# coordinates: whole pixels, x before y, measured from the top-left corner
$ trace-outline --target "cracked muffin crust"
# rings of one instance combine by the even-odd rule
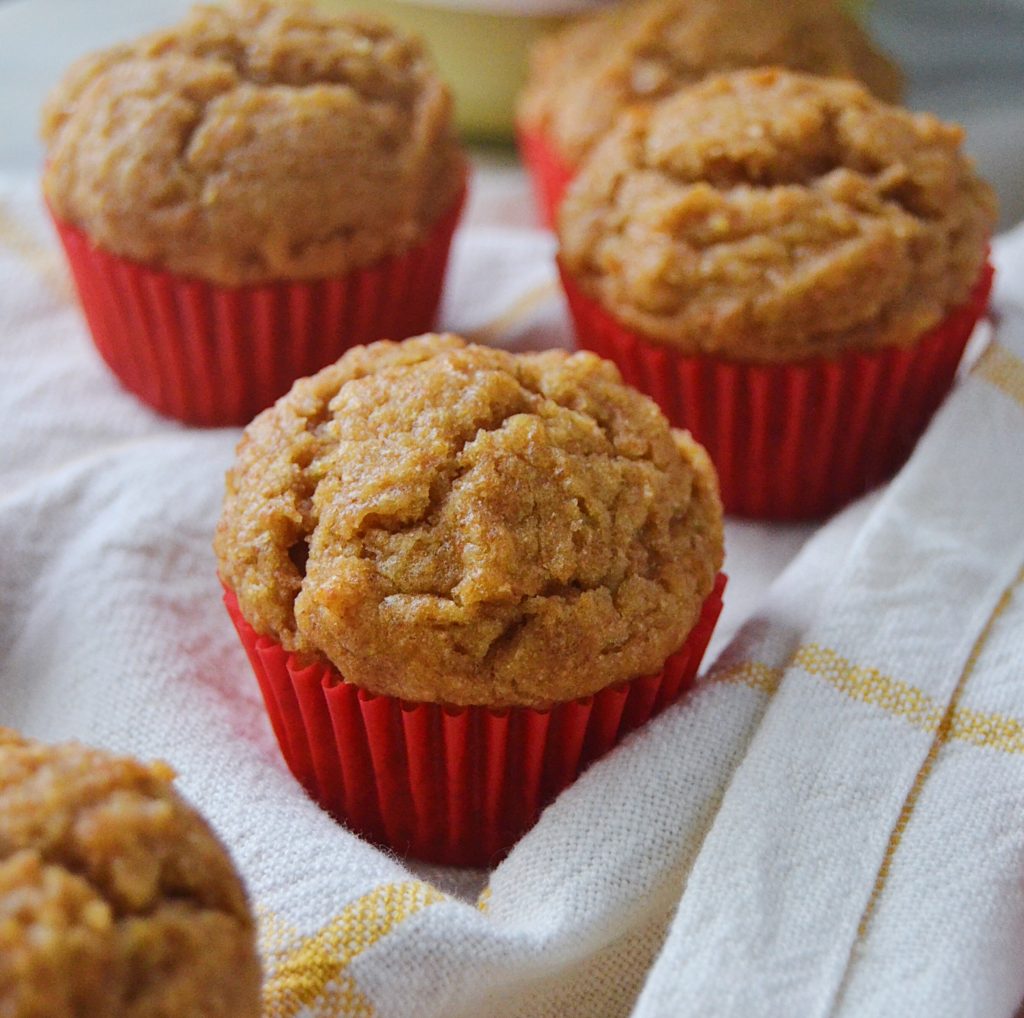
[[[626,108],[656,101],[713,73],[748,67],[778,65],[815,74],[859,80],[883,100],[898,101],[903,93],[900,70],[873,47],[858,24],[830,0],[646,0],[620,4],[576,23],[537,45],[533,54],[529,81],[519,101],[518,120],[527,129],[543,132],[569,166],[577,166]]]
[[[567,193],[559,222],[562,266],[580,288],[628,328],[685,354],[701,353],[754,362],[787,361],[913,343],[967,298],[982,270],[995,214],[994,196],[962,151],[961,128],[882,103],[859,85],[772,69],[717,75],[646,110],[627,114],[590,157]]]
[[[0,727],[0,1013],[9,1018],[155,1018],[172,1014],[184,1018],[253,1018],[260,1009],[260,969],[255,946],[254,923],[241,885],[226,852],[205,823],[172,789],[170,768],[161,764],[148,765],[75,744],[46,747]]]
[[[47,100],[42,121],[48,157],[43,189],[57,217],[86,231],[95,244],[117,255],[228,286],[282,279],[313,279],[341,274],[414,247],[455,203],[464,185],[465,161],[453,133],[451,99],[418,41],[366,16],[330,18],[300,0],[233,0],[222,5],[196,6],[178,26],[85,58],[72,67]]]
[[[693,628],[722,560],[722,520],[715,473],[703,450],[684,432],[673,432],[653,402],[621,383],[617,368],[591,354],[554,351],[518,355],[468,344],[454,335],[427,335],[399,344],[384,342],[353,350],[315,376],[303,380],[247,428],[230,474],[215,543],[222,580],[234,591],[248,623],[292,652],[332,662],[346,679],[374,693],[452,705],[539,706],[584,696],[618,682],[657,671]]]

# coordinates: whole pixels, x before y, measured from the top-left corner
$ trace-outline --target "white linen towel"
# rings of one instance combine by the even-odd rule
[[[174,764],[182,791],[213,821],[240,865],[261,918],[266,1016],[559,1016],[898,1016],[999,1018],[1013,1014],[1024,992],[1024,315],[1024,233],[997,245],[999,321],[993,342],[947,402],[910,463],[884,493],[842,514],[813,539],[693,693],[592,768],[553,804],[502,865],[480,878],[407,865],[357,840],[308,801],[281,761],[249,670],[220,602],[210,539],[237,430],[195,431],[161,420],[120,390],[93,353],[33,187],[7,183],[0,187],[0,722],[47,740],[74,738]],[[445,325],[516,345],[565,342],[565,327],[543,235],[475,232],[460,238]],[[766,544],[788,531],[764,526],[757,537]]]

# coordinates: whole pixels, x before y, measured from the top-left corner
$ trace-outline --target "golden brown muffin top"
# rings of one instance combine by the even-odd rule
[[[898,101],[902,95],[902,76],[897,68],[873,46],[857,23],[830,0],[642,0],[625,2],[576,23],[541,42],[533,50],[529,81],[520,99],[518,117],[525,126],[543,131],[570,166],[576,166],[626,108],[660,99],[713,73],[774,64],[825,76],[858,79],[883,100]]]
[[[50,1018],[61,1015],[95,1018],[252,1018],[259,1013],[260,971],[253,922],[241,884],[223,847],[200,817],[180,799],[171,786],[172,772],[163,764],[147,765],[79,745],[44,746],[0,727],[0,1012],[8,1018]]]
[[[416,245],[457,198],[464,184],[464,159],[453,134],[451,99],[419,43],[365,16],[331,17],[298,0],[230,0],[224,4],[196,6],[178,26],[96,54],[75,63],[49,97],[42,118],[48,154],[43,188],[57,217],[83,228],[96,244],[121,256],[226,285],[338,275]]]
[[[654,403],[623,384],[614,366],[591,354],[554,351],[518,355],[468,344],[454,335],[427,335],[399,344],[384,342],[354,349],[312,378],[304,379],[249,426],[238,448],[215,541],[222,579],[234,590],[248,623],[293,651],[331,661],[348,680],[375,693],[456,705],[539,706],[584,696],[617,682],[657,671],[693,628],[722,560],[722,521],[715,474],[704,452],[685,432],[673,432]]]
[[[859,85],[774,70],[755,70],[714,77],[649,109],[629,114],[589,158],[569,190],[560,215],[561,260],[568,273],[622,323],[653,340],[689,353],[709,353],[745,361],[782,361],[913,342],[967,297],[982,268],[995,215],[994,197],[961,150],[961,128],[879,102]]]

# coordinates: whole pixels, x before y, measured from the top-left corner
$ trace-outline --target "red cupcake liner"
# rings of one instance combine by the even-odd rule
[[[487,867],[498,861],[537,820],[543,808],[588,765],[674,701],[692,684],[720,613],[726,577],[720,573],[697,622],[681,648],[668,659],[661,671],[546,710],[519,708],[450,707],[371,694],[346,681],[329,664],[304,664],[271,639],[258,635],[242,616],[235,594],[225,587],[225,603],[257,678],[278,743],[291,772],[316,802],[357,834],[375,844],[424,861],[459,866]]]
[[[528,171],[542,224],[551,229],[556,227],[558,207],[567,188],[575,173],[542,131],[533,130],[517,125],[516,132],[518,147],[523,161]]]
[[[438,310],[451,240],[464,202],[461,197],[419,246],[341,277],[234,287],[222,286],[146,266],[95,247],[85,232],[53,217],[74,277],[80,301],[97,349],[124,387],[157,411],[190,424],[207,426],[242,425],[289,390],[295,379],[315,373],[351,347],[385,338],[401,339],[431,330]]]
[[[830,513],[889,478],[903,465],[952,385],[963,351],[979,318],[984,314],[994,274],[990,264],[986,264],[968,300],[910,348],[890,348],[785,364],[749,364],[712,357],[683,355],[630,331],[581,290],[559,266],[580,346],[615,362],[627,382],[654,398],[674,426],[688,429],[707,450],[718,472],[726,512],[760,519],[791,520],[819,518]]]

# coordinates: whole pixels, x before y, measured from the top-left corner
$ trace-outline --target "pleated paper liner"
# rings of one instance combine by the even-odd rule
[[[431,330],[439,305],[450,244],[463,202],[461,197],[424,242],[406,252],[336,278],[229,287],[152,268],[96,248],[81,229],[54,219],[97,350],[124,386],[156,411],[190,424],[207,426],[242,425],[286,392],[297,378],[309,375],[337,359],[349,347],[386,338],[401,339]]]
[[[315,801],[357,834],[378,845],[421,860],[449,865],[485,867],[497,862],[536,821],[542,809],[590,763],[675,700],[692,684],[721,610],[726,577],[720,574],[696,625],[681,648],[667,660],[662,671],[547,710],[520,708],[448,707],[370,694],[347,682],[328,664],[304,665],[273,640],[258,635],[242,616],[234,593],[225,589],[225,603],[255,672],[282,753],[293,774]]]
[[[987,263],[968,300],[912,346],[785,364],[747,364],[706,356],[686,356],[647,340],[623,326],[578,287],[564,270],[561,277],[574,321],[578,345],[615,362],[627,382],[654,398],[674,426],[686,428],[707,450],[718,471],[726,512],[755,518],[779,520],[814,519],[829,514],[889,478],[902,466],[952,385],[964,348],[986,307],[994,272]]]
[[[518,147],[523,161],[528,171],[542,225],[555,229],[558,208],[565,191],[574,175],[574,171],[557,152],[553,145],[542,132],[517,125],[516,132]]]

